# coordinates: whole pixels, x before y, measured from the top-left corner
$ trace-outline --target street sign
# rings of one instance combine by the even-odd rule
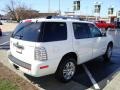
[[[108,15],[113,15],[114,13],[114,8],[108,8]]]
[[[80,1],[79,0],[77,1],[73,1],[73,10],[76,11],[80,10]]]
[[[118,17],[120,17],[120,11],[118,11]]]
[[[101,7],[101,5],[99,4],[95,4],[95,8],[94,13],[100,13]]]

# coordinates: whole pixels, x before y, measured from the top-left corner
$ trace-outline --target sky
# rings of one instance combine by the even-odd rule
[[[100,16],[104,16],[103,17],[107,16],[108,10],[109,7],[111,6],[115,7],[114,8],[115,13],[116,11],[120,10],[120,0],[80,0],[81,2],[81,6],[80,4],[81,8],[80,6],[80,11],[77,11],[82,15],[94,15],[94,6],[95,2],[100,2],[101,4],[101,11]],[[59,9],[59,0],[13,0],[15,1],[19,1],[20,4],[20,2],[23,3],[29,7],[31,7],[33,9],[37,10],[41,12],[48,12],[48,6],[49,6],[48,2],[50,1],[50,11],[58,11]],[[75,0],[60,0],[60,8],[62,12],[62,13],[66,11],[73,11],[73,1],[77,1]],[[6,9],[5,8],[5,5],[8,4],[9,4],[10,0],[0,0],[0,11],[1,14],[3,14],[5,13],[1,11],[2,10]]]

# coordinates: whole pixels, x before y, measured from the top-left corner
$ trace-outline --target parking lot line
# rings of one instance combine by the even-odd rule
[[[11,41],[7,41],[1,44],[0,45],[1,46],[2,46],[10,42]]]
[[[83,64],[83,69],[84,67],[85,71],[90,79],[95,89],[100,89],[99,85],[97,83],[90,72],[86,66],[86,65]]]

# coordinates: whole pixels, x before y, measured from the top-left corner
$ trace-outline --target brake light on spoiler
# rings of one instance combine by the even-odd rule
[[[28,19],[28,20],[23,21],[25,22],[32,22],[32,20]]]

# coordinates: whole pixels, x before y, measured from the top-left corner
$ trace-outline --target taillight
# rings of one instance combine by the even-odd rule
[[[34,54],[35,52],[34,58],[35,56],[35,60],[39,60],[42,61],[47,60],[47,52],[45,48],[43,47],[39,48],[41,47],[35,47],[35,51]]]

